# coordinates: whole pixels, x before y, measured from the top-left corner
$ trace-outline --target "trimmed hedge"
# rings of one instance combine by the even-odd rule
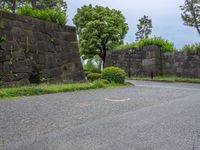
[[[110,82],[119,83],[123,83],[125,82],[125,78],[126,74],[125,71],[117,67],[109,67],[105,68],[102,72],[102,79],[105,79],[109,81]]]

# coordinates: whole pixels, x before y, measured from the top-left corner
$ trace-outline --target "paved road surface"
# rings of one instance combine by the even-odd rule
[[[21,100],[7,101],[0,101],[0,150],[200,150],[200,85],[196,84],[170,83],[165,83],[141,81],[130,81],[137,85],[133,87],[112,89],[95,90],[39,96],[21,98]]]

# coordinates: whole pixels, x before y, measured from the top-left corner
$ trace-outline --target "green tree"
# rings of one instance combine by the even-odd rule
[[[0,1],[0,9],[5,9],[13,12],[14,13],[15,13],[16,3],[16,1],[14,0],[15,1],[11,0],[4,0]]]
[[[182,11],[183,11],[181,15],[185,25],[196,28],[197,31],[200,36],[200,0],[185,0],[185,4],[182,6],[180,6]]]
[[[114,9],[110,9],[107,7],[97,6],[93,7],[92,5],[86,6],[86,5],[79,9],[73,20],[76,26],[79,42],[80,52],[82,56],[83,54],[85,58],[92,58],[97,55],[101,58],[103,62],[103,67],[105,62],[106,56],[106,52],[111,49],[112,49],[113,45],[121,43],[123,43],[123,40],[128,30],[128,26],[125,20],[125,18],[120,11]]]
[[[28,3],[28,0],[3,0],[1,1],[0,2],[0,9],[5,9],[13,13],[16,13],[17,8]]]
[[[36,8],[36,4],[38,0],[30,0],[32,7],[33,8],[35,9]]]
[[[35,9],[58,9],[62,10],[62,12],[66,14],[67,6],[66,1],[64,0],[3,0],[1,1],[0,2],[0,9],[7,9],[14,13],[15,13],[18,7],[25,5],[27,5]]]
[[[66,1],[64,0],[37,0],[36,6],[34,6],[38,9],[61,9],[62,11],[62,12],[66,13],[67,7]]]
[[[136,41],[143,39],[148,38],[152,31],[152,23],[151,19],[148,19],[148,16],[144,15],[140,20],[139,18],[139,24],[137,24],[138,31],[135,33],[136,37]]]

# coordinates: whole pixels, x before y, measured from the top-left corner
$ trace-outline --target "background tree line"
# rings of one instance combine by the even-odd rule
[[[4,9],[9,11],[13,13],[16,13],[16,11],[19,7],[26,6],[32,7],[34,9],[58,9],[62,10],[63,13],[66,13],[67,7],[66,1],[64,0],[1,0],[0,3],[0,9]]]
[[[115,46],[123,44],[124,37],[128,31],[128,26],[126,22],[125,18],[121,12],[117,10],[106,8],[99,6],[94,7],[91,5],[87,6],[84,6],[78,9],[77,13],[74,18],[74,23],[76,26],[79,39],[79,44],[81,55],[86,59],[93,59],[99,56],[100,60],[105,63],[106,56],[106,52],[115,48]],[[181,15],[185,25],[195,27],[200,36],[200,0],[185,0],[185,4],[181,7],[182,13]],[[152,30],[152,20],[148,18],[149,17],[145,15],[139,19],[139,24],[137,24],[138,31],[136,33],[136,42],[144,39],[148,39],[151,34]]]
[[[88,6],[84,6],[78,9],[77,13],[74,18],[74,23],[76,26],[79,42],[79,46],[81,55],[86,59],[92,59],[96,58],[100,60],[104,65],[106,57],[106,52],[113,49],[117,45],[123,44],[124,37],[128,31],[128,26],[125,18],[121,12],[117,10],[113,9],[105,8],[101,6],[94,6],[90,5]],[[67,5],[65,0],[0,0],[0,9],[5,9],[11,12],[15,13],[18,8],[22,6],[27,6],[31,8],[40,10],[45,9],[58,9],[65,13],[66,13]],[[185,0],[184,6],[181,6],[182,13],[181,15],[185,25],[194,27],[197,31],[200,36],[200,0]],[[151,34],[152,30],[152,20],[148,18],[145,14],[140,20],[139,18],[139,23],[137,26],[138,30],[135,35],[136,35],[136,41],[138,41],[149,38]],[[60,24],[66,25],[64,21]],[[54,21],[58,18],[56,15]],[[66,17],[62,16],[61,20]]]

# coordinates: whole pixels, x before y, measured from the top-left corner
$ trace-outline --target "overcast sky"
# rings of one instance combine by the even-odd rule
[[[161,36],[166,39],[173,42],[177,48],[180,48],[187,44],[198,42],[200,38],[195,29],[191,27],[184,26],[181,17],[181,11],[179,6],[184,4],[184,0],[113,0],[75,0],[67,0],[68,8],[68,25],[74,25],[72,20],[77,11],[77,8],[90,4],[95,5],[108,6],[109,8],[113,8],[122,11],[123,16],[124,15],[129,26],[129,31],[124,41],[130,43],[135,41],[135,33],[137,30],[138,19],[147,14],[152,21],[153,29],[152,36]]]

